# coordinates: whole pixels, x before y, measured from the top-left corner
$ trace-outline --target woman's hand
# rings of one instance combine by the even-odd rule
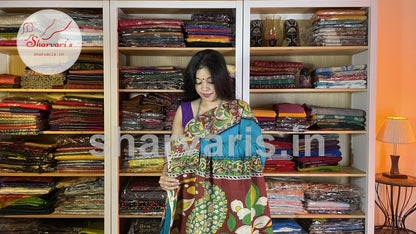
[[[159,183],[162,189],[166,191],[177,189],[179,186],[179,182],[176,178],[168,177],[164,172],[160,178]]]

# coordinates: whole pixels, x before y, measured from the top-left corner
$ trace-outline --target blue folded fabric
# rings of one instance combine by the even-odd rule
[[[288,218],[273,218],[272,220],[272,224],[273,232],[276,233],[286,232],[291,233],[298,232],[302,232],[303,230],[299,224],[292,219]]]

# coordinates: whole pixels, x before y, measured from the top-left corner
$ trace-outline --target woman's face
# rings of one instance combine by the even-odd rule
[[[195,88],[197,92],[202,99],[202,100],[210,102],[216,101],[217,97],[217,96],[211,75],[209,70],[205,67],[198,70],[197,69],[196,75],[196,79]]]

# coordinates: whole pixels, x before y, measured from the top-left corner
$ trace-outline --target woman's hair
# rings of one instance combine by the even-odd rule
[[[210,49],[206,49],[198,52],[192,57],[186,69],[184,80],[184,101],[191,101],[196,99],[200,97],[196,91],[195,87],[196,79],[196,73],[199,69],[206,68],[209,70],[215,89],[218,98],[226,100],[233,100],[235,96],[231,78],[228,72],[225,60],[222,54],[215,50]]]

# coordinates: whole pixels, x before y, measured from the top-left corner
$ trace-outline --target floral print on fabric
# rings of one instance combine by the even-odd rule
[[[216,233],[220,234],[227,233],[273,233],[264,180],[262,172],[263,166],[262,157],[256,152],[263,152],[264,146],[256,141],[256,136],[261,136],[261,131],[248,104],[240,99],[220,105],[219,110],[215,108],[202,114],[196,119],[192,119],[185,128],[185,136],[171,142],[171,153],[168,157],[168,176],[177,178],[180,182],[179,188],[168,192],[168,206],[161,234],[171,233],[175,234],[190,233],[206,234]],[[246,144],[244,140],[235,145],[236,149],[233,155],[229,155],[227,147],[233,144],[227,141],[232,134],[248,134],[241,129],[251,128],[249,134],[248,143],[253,148],[249,154],[245,151]],[[204,145],[209,144],[213,136],[217,136],[225,141],[216,148],[223,147],[224,154],[217,157],[212,155],[212,151],[204,151]]]

